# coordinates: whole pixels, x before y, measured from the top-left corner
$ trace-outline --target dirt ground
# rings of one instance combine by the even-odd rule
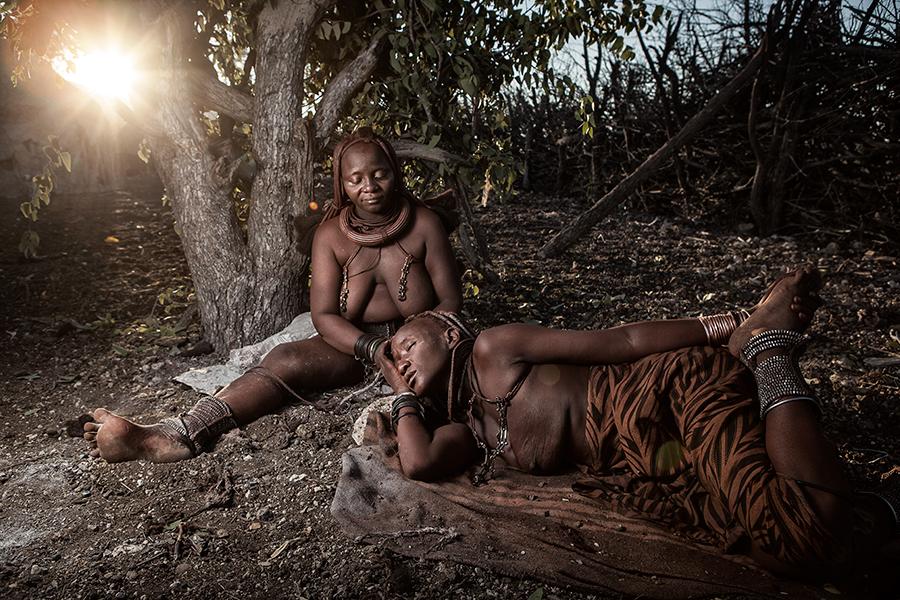
[[[157,190],[53,199],[37,226],[43,241],[40,261],[24,262],[15,248],[21,231],[14,203],[0,202],[0,478],[0,596],[7,598],[301,598],[585,598],[578,592],[444,562],[411,560],[344,537],[328,511],[354,414],[334,416],[298,406],[225,437],[214,452],[177,465],[107,464],[89,459],[75,419],[100,405],[148,423],[189,408],[199,395],[170,380],[178,372],[217,361],[216,355],[183,356],[183,350],[199,340],[199,327],[190,305],[190,282],[177,237]],[[561,259],[539,259],[535,249],[581,208],[573,200],[521,197],[479,211],[502,282],[498,286],[471,279],[468,310],[480,327],[517,320],[574,328],[605,326],[632,320],[694,315],[753,303],[780,268],[811,259],[826,273],[825,301],[813,328],[817,336],[804,365],[825,406],[824,423],[860,486],[870,485],[900,458],[900,276],[897,247],[878,237],[840,229],[798,231],[795,236],[764,239],[707,229],[682,217],[622,213]],[[834,587],[820,586],[823,597],[838,598]]]

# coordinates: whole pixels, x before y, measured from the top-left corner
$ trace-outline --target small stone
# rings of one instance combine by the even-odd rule
[[[831,254],[837,254],[839,251],[839,246],[836,242],[832,241],[824,247],[824,253]]]
[[[43,572],[43,568],[36,564],[32,564],[30,571],[30,574],[33,576],[41,574]]]
[[[132,581],[136,579],[138,575],[137,571],[132,570],[128,570],[125,575],[127,580]]]
[[[180,576],[191,570],[191,564],[182,562],[175,566],[175,572],[176,576]]]
[[[614,529],[617,531],[621,532],[626,530],[626,529],[623,525],[619,524],[617,524]]]

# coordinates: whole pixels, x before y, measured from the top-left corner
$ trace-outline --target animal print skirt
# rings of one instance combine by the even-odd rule
[[[605,500],[619,513],[649,519],[698,540],[735,552],[748,552],[750,540],[763,552],[787,564],[799,566],[836,562],[832,539],[818,519],[805,493],[803,483],[777,474],[766,453],[763,427],[759,417],[753,378],[747,369],[724,350],[699,347],[652,355],[633,363],[595,367],[590,378],[586,431],[586,440],[594,452],[595,461],[583,468],[591,477],[575,485],[578,492]]]

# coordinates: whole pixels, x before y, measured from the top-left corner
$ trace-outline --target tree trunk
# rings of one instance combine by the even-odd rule
[[[184,76],[185,46],[192,20],[190,15],[173,8],[160,17],[164,74],[158,118],[162,130],[150,139],[154,159],[172,203],[176,223],[195,288],[205,337],[218,350],[257,341],[287,324],[302,308],[303,291],[307,276],[308,257],[302,256],[296,247],[293,217],[305,211],[312,187],[313,165],[316,147],[307,121],[300,118],[304,53],[308,40],[306,34],[320,16],[314,3],[267,3],[260,13],[257,30],[256,97],[266,101],[256,103],[254,115],[253,152],[260,169],[252,187],[252,203],[245,233],[238,222],[233,206],[231,182],[216,176],[214,158],[209,150],[203,124],[199,120],[189,78]]]

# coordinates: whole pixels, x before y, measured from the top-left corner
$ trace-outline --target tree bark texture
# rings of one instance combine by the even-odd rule
[[[218,350],[254,342],[286,325],[302,308],[309,258],[298,251],[292,217],[306,213],[313,185],[313,163],[319,150],[308,121],[301,116],[305,53],[311,34],[329,1],[266,3],[260,12],[256,34],[256,98],[214,81],[199,81],[187,68],[187,47],[193,15],[175,3],[154,5],[160,10],[154,15],[159,30],[162,74],[157,121],[148,131],[154,160],[172,203],[176,224],[195,287],[205,337]],[[216,175],[215,159],[208,146],[208,137],[199,116],[200,109],[213,109],[243,122],[253,122],[252,149],[259,169],[251,188],[251,204],[245,232],[241,227],[234,210],[231,182]]]

